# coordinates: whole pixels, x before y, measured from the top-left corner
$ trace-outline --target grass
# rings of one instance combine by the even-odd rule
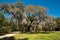
[[[38,34],[17,34],[14,36],[16,40],[19,39],[24,38],[28,38],[28,40],[60,40],[60,32],[51,32],[53,33],[45,34],[40,33]]]

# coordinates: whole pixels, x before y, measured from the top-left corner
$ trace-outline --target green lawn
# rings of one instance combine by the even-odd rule
[[[40,33],[38,34],[17,34],[14,36],[16,40],[19,39],[24,38],[28,38],[30,40],[60,40],[60,32],[51,32],[53,33],[45,34]]]

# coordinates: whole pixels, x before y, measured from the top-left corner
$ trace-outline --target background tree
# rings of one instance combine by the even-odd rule
[[[54,20],[56,21],[57,25],[56,29],[57,28],[56,30],[60,30],[60,18],[55,18]]]
[[[8,26],[8,22],[7,21],[3,15],[4,14],[0,13],[0,35],[2,35],[10,32],[11,30]],[[8,28],[9,28],[9,29],[8,30]]]

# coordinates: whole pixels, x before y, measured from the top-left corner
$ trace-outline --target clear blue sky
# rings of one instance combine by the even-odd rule
[[[48,14],[49,12],[49,15],[56,17],[60,17],[60,0],[22,0],[22,2],[24,2],[26,6],[30,4],[36,5],[37,6],[41,6],[45,7],[49,9]],[[0,0],[0,4],[4,2],[6,2],[10,4],[13,3],[17,2],[19,0]]]

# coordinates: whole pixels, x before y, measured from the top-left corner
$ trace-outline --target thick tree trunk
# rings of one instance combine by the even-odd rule
[[[22,31],[21,30],[20,20],[16,21],[18,22],[18,30]]]

